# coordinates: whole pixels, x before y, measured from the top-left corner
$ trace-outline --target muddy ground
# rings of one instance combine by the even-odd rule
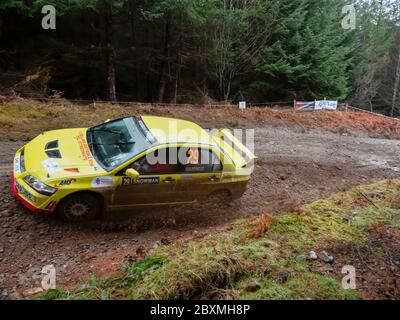
[[[28,289],[40,286],[40,272],[43,266],[53,264],[57,272],[57,286],[67,288],[76,285],[79,281],[79,277],[94,274],[100,276],[120,272],[124,262],[135,259],[156,245],[190,239],[201,238],[210,233],[227,228],[234,219],[269,212],[274,213],[290,211],[300,205],[358,185],[390,178],[400,177],[400,140],[372,139],[366,136],[328,133],[323,131],[283,127],[265,127],[256,129],[255,138],[255,150],[260,159],[256,166],[249,188],[245,195],[227,208],[215,210],[204,210],[200,207],[193,209],[193,206],[166,210],[124,213],[113,219],[82,226],[67,224],[54,217],[48,217],[30,213],[15,201],[11,195],[10,174],[13,153],[26,142],[22,141],[0,141],[0,253],[0,299],[20,298]]]

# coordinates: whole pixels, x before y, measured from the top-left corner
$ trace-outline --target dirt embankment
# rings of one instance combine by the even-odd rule
[[[10,139],[19,140],[30,139],[45,130],[76,127],[85,127],[101,123],[106,120],[131,115],[141,115],[146,114],[175,117],[195,121],[204,127],[213,128],[223,127],[240,128],[251,128],[267,126],[278,127],[286,126],[295,127],[303,130],[317,128],[321,128],[328,131],[341,134],[364,134],[371,137],[390,139],[400,139],[400,120],[391,119],[360,112],[330,111],[306,112],[296,112],[292,110],[285,110],[266,108],[250,108],[243,111],[234,106],[208,107],[198,107],[183,105],[172,107],[142,104],[126,105],[102,104],[76,105],[68,102],[46,103],[22,99],[3,103],[0,102],[0,132],[2,139]]]
[[[223,110],[210,111],[206,109],[203,113],[183,109],[155,111],[151,108],[143,107],[134,113],[158,114],[174,116],[195,120],[207,127],[217,127],[221,126],[255,128],[255,150],[260,159],[256,166],[249,188],[245,195],[228,209],[204,212],[201,207],[186,207],[169,210],[126,213],[111,221],[99,222],[84,226],[66,224],[54,218],[29,213],[11,197],[10,176],[12,158],[15,151],[26,142],[19,140],[14,141],[6,140],[0,141],[0,164],[2,171],[0,180],[0,298],[17,298],[27,289],[40,285],[40,271],[43,266],[53,264],[57,271],[57,285],[64,288],[76,285],[80,276],[92,274],[105,275],[120,271],[123,262],[142,255],[158,243],[168,243],[185,239],[201,238],[209,233],[225,229],[234,219],[257,215],[262,213],[291,211],[300,205],[357,185],[400,176],[400,140],[370,139],[368,130],[360,129],[355,133],[352,128],[332,130],[341,132],[334,133],[306,128],[314,125],[305,124],[308,116],[302,115],[293,123],[287,120],[265,120],[263,114],[276,111],[266,110],[249,111],[249,115],[235,110],[228,118],[228,112]],[[15,137],[30,138],[43,129],[44,123],[39,106],[27,109],[24,116],[8,128],[7,138],[14,132],[20,132]],[[114,105],[109,112],[93,114],[93,119],[81,110],[79,126],[97,123],[102,120],[127,114],[132,111]],[[73,126],[67,118],[61,118],[60,110],[54,107],[49,112],[46,128]],[[14,106],[9,111],[1,110],[0,122],[10,116],[10,112],[22,112],[22,106]],[[394,124],[388,130],[390,138],[396,138],[398,127]],[[376,130],[372,135],[385,136],[388,132]],[[333,117],[333,113],[321,113],[325,117]],[[73,108],[68,114],[77,117]],[[33,132],[26,129],[28,124],[32,126]],[[318,119],[313,120],[317,126]],[[311,118],[317,115],[308,114]]]

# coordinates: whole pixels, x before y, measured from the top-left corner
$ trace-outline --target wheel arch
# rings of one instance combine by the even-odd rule
[[[76,191],[69,194],[59,200],[55,208],[54,212],[57,214],[58,214],[58,209],[61,203],[70,197],[73,196],[80,194],[87,194],[91,195],[95,197],[99,200],[100,206],[100,212],[97,218],[99,218],[104,215],[106,205],[105,202],[105,197],[101,193],[94,191],[86,190],[82,190],[84,191]]]

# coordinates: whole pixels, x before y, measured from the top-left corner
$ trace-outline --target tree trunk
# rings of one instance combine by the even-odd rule
[[[167,20],[165,27],[164,47],[163,56],[163,61],[162,61],[160,78],[159,87],[157,101],[162,104],[164,98],[165,90],[167,82],[167,75],[169,56],[170,31],[171,15],[168,15]]]
[[[231,92],[231,86],[233,78],[233,73],[231,69],[230,71],[226,72],[228,73],[224,79],[224,94],[223,92],[224,98],[224,102],[228,102]]]
[[[0,40],[2,38],[3,32],[3,20],[0,16]]]
[[[105,20],[105,27],[106,49],[106,56],[107,78],[107,86],[108,90],[107,95],[109,100],[115,103],[116,99],[116,91],[115,80],[116,76],[114,60],[115,60],[115,55],[112,40],[112,28],[113,24],[112,9],[112,4],[109,0],[105,2],[106,7]]]
[[[131,33],[132,45],[134,46],[136,45],[135,24],[135,16],[134,18],[136,4],[136,0],[132,0],[130,1],[129,2],[129,13],[130,19]]]
[[[157,101],[159,103],[163,103],[163,99],[164,97],[167,80],[167,63],[165,62],[163,62],[161,71],[159,87]]]
[[[400,81],[400,46],[399,48],[399,53],[397,61],[397,65],[396,72],[395,80],[394,84],[392,102],[391,111],[391,115],[393,118],[396,107],[398,96],[399,87]]]
[[[180,58],[179,64],[176,68],[175,72],[174,87],[173,96],[171,100],[172,105],[177,103],[177,99],[178,93],[180,76],[182,65],[182,58]]]
[[[136,36],[135,31],[136,33],[135,18],[135,7],[137,6],[136,1],[137,0],[130,0],[129,3],[129,12],[130,18],[131,32],[131,36],[133,51],[132,60],[133,58],[133,64],[136,66],[137,64],[137,59],[136,40]],[[135,88],[135,98],[138,99],[139,97],[139,77],[137,69],[135,66],[134,76],[135,80],[134,84]]]
[[[177,31],[174,33],[178,33],[177,47],[178,47],[176,51],[175,66],[175,71],[174,84],[173,89],[172,98],[169,103],[175,104],[177,103],[177,99],[179,86],[180,77],[183,61],[183,56],[180,52],[184,50],[183,45],[183,38],[182,34],[183,24],[183,17],[182,12],[180,12],[179,17],[179,27]]]

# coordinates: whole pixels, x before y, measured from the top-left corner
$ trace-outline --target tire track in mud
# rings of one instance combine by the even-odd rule
[[[0,299],[18,298],[26,289],[39,286],[41,268],[52,263],[57,269],[57,286],[68,287],[77,283],[79,276],[94,273],[98,275],[105,275],[121,270],[122,261],[133,259],[160,243],[166,244],[176,241],[201,238],[212,232],[223,230],[236,218],[241,218],[268,212],[275,213],[289,211],[305,203],[357,185],[400,176],[400,141],[395,140],[373,139],[367,137],[335,134],[316,130],[308,130],[266,127],[255,129],[255,151],[259,158],[249,188],[245,195],[228,207],[215,207],[211,210],[200,205],[138,212],[122,213],[112,219],[85,225],[67,224],[54,217],[48,217],[29,213],[11,197],[10,174],[13,155],[25,142],[21,141],[0,141]]]

